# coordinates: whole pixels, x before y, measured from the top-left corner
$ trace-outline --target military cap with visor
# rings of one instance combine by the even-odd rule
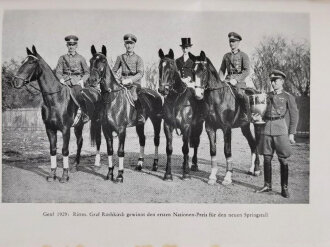
[[[69,35],[65,37],[65,41],[69,44],[77,44],[78,40],[78,37],[74,35]]]
[[[228,35],[229,40],[232,41],[241,41],[242,39],[242,38],[238,33],[234,32],[230,32]]]
[[[131,33],[124,35],[124,39],[123,37],[125,43],[127,43],[131,42],[136,43],[137,41],[137,39],[135,35],[133,34],[129,34]]]
[[[269,75],[271,82],[272,80],[281,79],[285,79],[286,77],[285,73],[279,70],[275,69],[273,69]]]

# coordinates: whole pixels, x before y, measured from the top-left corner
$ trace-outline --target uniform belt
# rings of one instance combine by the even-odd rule
[[[242,74],[242,72],[232,72],[228,74],[232,75],[235,75]]]
[[[122,71],[121,75],[124,76],[133,76],[137,74],[138,73],[134,73],[128,72],[130,73],[123,73]]]
[[[79,72],[65,72],[62,74],[67,75],[81,75],[81,73]]]
[[[284,119],[285,117],[285,116],[271,117],[269,117],[265,116],[265,120],[272,120],[270,121],[275,120]]]

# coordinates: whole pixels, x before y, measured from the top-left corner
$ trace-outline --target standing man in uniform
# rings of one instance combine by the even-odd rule
[[[84,88],[84,85],[89,77],[89,70],[85,58],[76,52],[78,45],[78,37],[74,35],[65,36],[65,40],[67,44],[68,52],[67,54],[61,56],[58,61],[55,71],[57,77],[63,85],[68,85],[71,89],[75,102],[79,107],[73,126],[75,126],[79,121],[83,114],[83,121],[87,122],[89,119],[87,115],[81,113],[81,107],[86,107],[84,97],[82,93],[82,89]]]
[[[134,52],[135,44],[137,40],[136,36],[132,34],[125,34],[123,40],[124,38],[124,44],[127,52],[117,57],[113,70],[116,74],[121,67],[121,81],[123,85],[127,86],[132,94],[135,105],[137,112],[137,123],[141,124],[145,123],[145,114],[142,106],[138,98],[138,93],[141,88],[141,80],[144,74],[144,66],[143,61],[140,56],[139,56]]]
[[[245,79],[249,75],[250,71],[250,63],[249,58],[247,54],[239,50],[239,45],[242,38],[240,35],[234,32],[230,32],[228,35],[230,48],[231,48],[231,52],[226,53],[223,58],[219,72],[220,78],[221,80],[231,84],[231,85],[235,86],[236,91],[236,95],[238,96],[244,115],[243,120],[246,121],[250,121],[250,116],[251,116],[250,112],[249,101],[247,96],[244,91],[246,87]]]
[[[295,144],[294,136],[298,122],[298,111],[294,96],[283,90],[283,86],[286,75],[281,71],[277,70],[273,70],[270,75],[271,84],[274,90],[274,91],[268,94],[267,104],[267,108],[264,116],[265,124],[261,131],[260,144],[259,148],[264,157],[264,187],[256,192],[259,193],[272,191],[272,172],[271,161],[273,157],[274,151],[276,152],[280,163],[281,183],[281,195],[286,198],[289,198],[288,185],[288,165],[287,158],[290,157],[291,153],[290,143]],[[289,113],[290,117],[288,126],[285,120],[285,115]],[[253,120],[262,118],[257,114],[253,114]]]

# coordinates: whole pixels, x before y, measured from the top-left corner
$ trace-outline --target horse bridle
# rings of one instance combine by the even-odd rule
[[[203,80],[207,74],[207,69],[205,69],[205,64],[207,64],[207,61],[195,61],[194,72],[194,73],[196,79],[196,74],[198,66],[198,64],[202,64],[203,66],[203,70],[201,78],[201,81],[203,81]],[[206,90],[208,89],[207,83],[206,82],[205,86],[198,85],[200,86],[195,85],[195,88],[199,88],[205,91]],[[207,78],[206,79],[207,81]]]

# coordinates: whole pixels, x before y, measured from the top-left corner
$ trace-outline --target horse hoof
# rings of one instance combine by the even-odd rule
[[[255,171],[254,173],[254,177],[255,176],[257,177],[261,175],[261,171],[259,170],[260,171]]]
[[[124,181],[123,177],[117,177],[115,182],[118,183],[123,183],[123,179]]]
[[[193,164],[190,169],[192,171],[199,171],[198,166],[197,164]]]
[[[248,171],[247,174],[252,176],[255,175],[254,172]]]
[[[62,183],[67,183],[69,180],[69,176],[64,176],[60,178],[59,182]]]
[[[46,182],[51,182],[55,181],[57,177],[55,176],[47,176],[46,180],[48,181]]]
[[[191,179],[191,176],[188,174],[183,174],[182,179],[182,180],[186,181]]]
[[[158,166],[157,165],[153,165],[152,171],[157,171],[158,170]]]
[[[165,174],[164,176],[164,180],[167,181],[173,181],[172,174]]]
[[[213,179],[209,179],[208,182],[209,185],[215,185],[216,183],[216,179],[212,178]]]
[[[230,185],[232,182],[232,180],[226,179],[224,181],[223,179],[222,185]]]

